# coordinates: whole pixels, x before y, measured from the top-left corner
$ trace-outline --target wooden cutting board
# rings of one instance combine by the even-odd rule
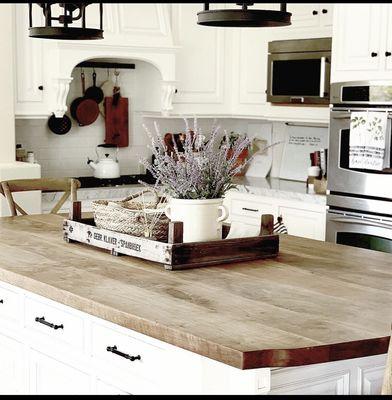
[[[105,143],[118,145],[120,147],[128,147],[129,143],[129,132],[128,103],[128,98],[120,97],[117,104],[113,104],[113,97],[105,97],[104,101],[105,103],[105,126],[106,132],[105,139]]]

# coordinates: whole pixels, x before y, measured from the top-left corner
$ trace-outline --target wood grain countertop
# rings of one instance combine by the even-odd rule
[[[276,259],[247,262],[175,272],[165,270],[161,265],[129,257],[115,257],[93,248],[79,244],[68,244],[62,240],[62,217],[53,215],[31,216],[0,218],[0,280],[101,318],[180,347],[241,369],[303,365],[387,353],[392,319],[392,255],[388,254],[289,236],[281,236],[281,252]]]

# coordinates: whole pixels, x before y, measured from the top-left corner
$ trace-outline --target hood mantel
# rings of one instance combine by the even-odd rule
[[[172,100],[175,90],[175,55],[178,47],[173,46],[161,47],[133,46],[123,46],[106,44],[76,43],[58,43],[56,50],[57,68],[54,70],[58,72],[55,77],[53,74],[53,89],[50,113],[52,112],[58,117],[62,117],[67,110],[66,101],[70,84],[72,80],[71,74],[75,66],[81,62],[88,60],[105,58],[114,59],[121,61],[143,61],[153,64],[160,72],[162,77],[161,86],[161,109],[163,114],[168,114],[172,109]]]
[[[171,9],[169,4],[143,3],[104,3],[104,40],[72,41],[33,39],[28,37],[28,28],[27,24],[28,10],[27,4],[14,6],[15,27],[17,38],[17,44],[21,56],[17,64],[21,75],[25,76],[26,82],[19,81],[20,91],[25,89],[30,92],[22,93],[21,98],[25,108],[32,104],[31,111],[27,110],[26,114],[32,117],[45,117],[53,113],[58,117],[62,117],[67,110],[66,101],[72,79],[72,71],[76,65],[83,61],[95,59],[115,59],[121,62],[143,61],[154,65],[159,71],[161,75],[161,110],[164,114],[168,114],[172,108],[172,98],[175,91],[175,62],[176,52],[179,47],[175,46],[170,21],[170,13]],[[98,19],[98,11],[92,3],[89,16],[97,23]],[[29,94],[39,85],[43,85],[44,91],[36,95]],[[34,9],[38,18],[43,16],[38,7]],[[42,102],[38,104],[38,98],[43,96]],[[34,79],[34,73],[42,77]]]

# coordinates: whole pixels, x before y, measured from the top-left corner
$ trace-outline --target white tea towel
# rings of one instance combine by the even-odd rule
[[[259,236],[260,232],[260,226],[254,225],[250,225],[246,223],[238,221],[232,221],[229,233],[226,239],[241,238],[248,237],[252,237]],[[286,227],[282,221],[282,217],[280,216],[277,221],[274,225],[273,232],[275,234],[287,234],[288,232]]]
[[[350,125],[349,158],[349,168],[376,170],[381,170],[389,165],[386,155],[386,144],[391,142],[389,137],[387,141],[387,120],[388,116],[386,112],[352,112]]]

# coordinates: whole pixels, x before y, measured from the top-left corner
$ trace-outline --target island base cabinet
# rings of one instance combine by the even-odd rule
[[[78,369],[76,365],[71,365],[34,350],[30,350],[29,365],[29,394],[34,394],[47,395],[51,394],[58,395],[66,395],[91,394],[91,379],[89,374]]]
[[[0,395],[11,394],[22,394],[25,392],[24,385],[25,387],[23,353],[24,348],[23,344],[6,336],[0,334]]]
[[[377,356],[339,361],[321,364],[317,364],[299,367],[273,369],[271,372],[271,390],[268,394],[313,395],[357,395],[380,394],[386,363],[386,354]]]
[[[0,288],[9,290],[12,295],[3,290],[3,304],[7,304],[10,297],[16,296],[15,304],[25,304],[24,309],[15,307],[15,317],[20,323],[8,325],[4,323],[5,317],[0,314],[0,394],[269,394],[380,394],[387,354],[300,367],[280,368],[265,368],[242,370],[180,348],[77,310],[10,285],[0,282]],[[48,330],[47,338],[44,330],[38,332],[23,320],[31,308],[25,306],[35,303],[41,316],[56,317],[56,323],[63,323],[62,328],[56,329],[41,323]],[[65,338],[74,337],[79,345],[73,348]],[[129,356],[141,355],[133,361]],[[63,329],[67,334],[61,337]],[[46,306],[41,308],[40,303]],[[115,347],[116,352],[111,351]]]

